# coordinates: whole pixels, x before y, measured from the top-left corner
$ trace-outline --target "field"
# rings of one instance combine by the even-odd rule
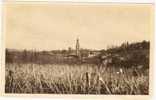
[[[143,71],[135,70],[131,68],[128,69],[124,68],[110,67],[106,69],[103,67],[99,68],[97,65],[87,64],[78,65],[52,64],[44,64],[46,65],[40,64],[21,64],[13,63],[11,64],[7,63],[6,66],[6,71],[5,78],[6,76],[5,92],[8,93],[42,93],[49,94],[47,93],[56,94],[129,94],[140,95],[144,94],[146,95],[148,94],[149,84],[149,70],[147,69]]]

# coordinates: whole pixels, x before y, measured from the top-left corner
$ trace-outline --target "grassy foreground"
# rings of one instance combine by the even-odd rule
[[[134,94],[138,95],[143,94],[147,95],[148,94],[149,84],[149,70],[147,69],[143,71],[139,71],[139,70],[134,73],[134,69],[120,69],[115,67],[111,67],[105,70],[105,67],[99,69],[96,65],[87,64],[81,65],[65,65],[49,64],[45,65],[33,64],[17,64],[13,63],[15,64],[6,64],[6,72],[5,79],[6,77],[5,88],[5,92],[8,93],[38,93],[65,94]]]

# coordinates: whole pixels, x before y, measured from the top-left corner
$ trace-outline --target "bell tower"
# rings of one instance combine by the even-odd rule
[[[77,37],[76,44],[76,56],[80,57],[80,48],[79,39]]]

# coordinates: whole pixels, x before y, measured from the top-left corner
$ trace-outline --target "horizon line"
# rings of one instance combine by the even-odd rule
[[[127,43],[128,42],[130,44],[136,43],[140,43],[144,41],[149,42],[150,44],[150,40],[144,40],[140,41],[130,41],[132,42],[127,41],[120,43],[122,44],[117,45],[111,44],[113,45],[108,45],[106,46],[108,47],[99,49],[93,48],[95,49],[91,48],[80,47],[81,50],[90,50],[95,51],[93,50],[97,51],[110,49],[108,48],[111,47],[109,48],[114,47],[120,47],[123,43]],[[71,47],[73,51],[74,50],[76,49],[70,46],[66,47],[68,48],[65,48],[61,49],[63,48],[59,49],[48,49],[50,50],[46,49],[48,50],[34,48],[27,48],[29,49],[25,48],[15,48],[5,47],[5,49],[8,49],[20,51],[24,50],[33,51],[49,51],[62,50],[68,50],[69,47]]]

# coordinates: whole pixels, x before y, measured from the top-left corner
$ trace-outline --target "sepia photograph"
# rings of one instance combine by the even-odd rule
[[[5,83],[5,93],[12,94],[66,94],[108,95],[150,95],[150,79],[151,71],[150,73],[151,65],[151,39],[153,32],[153,14],[154,12],[152,4],[82,4],[63,4],[41,3],[37,4],[21,3],[4,4],[4,17],[5,51]]]

